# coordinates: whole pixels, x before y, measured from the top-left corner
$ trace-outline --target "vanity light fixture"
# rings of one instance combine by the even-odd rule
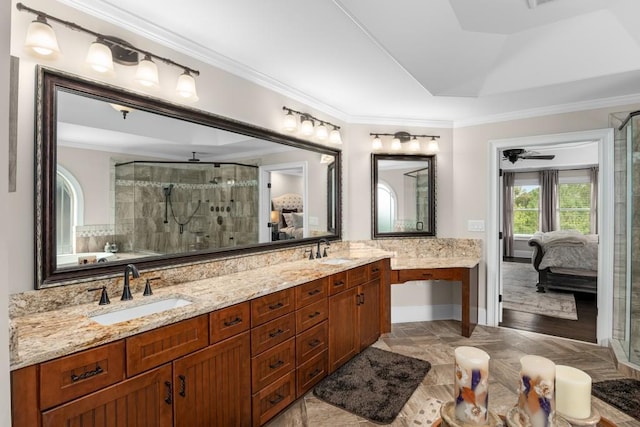
[[[290,132],[295,132],[298,128],[296,114],[300,119],[300,125],[299,130],[301,135],[308,137],[313,136],[319,141],[323,142],[327,140],[334,144],[342,144],[342,139],[339,131],[340,127],[334,124],[317,118],[309,114],[294,110],[285,106],[282,107],[285,112],[283,119],[283,130]],[[328,130],[331,126],[331,131]]]
[[[38,17],[29,25],[25,42],[25,48],[37,55],[51,58],[60,52],[55,33],[48,21],[55,22],[69,28],[95,37],[95,41],[91,44],[86,59],[87,64],[94,70],[100,73],[114,74],[114,62],[124,65],[138,65],[135,76],[135,81],[148,89],[159,86],[158,70],[154,60],[179,68],[184,72],[177,78],[176,93],[182,100],[196,102],[198,99],[194,77],[200,75],[199,71],[134,46],[127,42],[116,37],[101,34],[69,21],[63,20],[38,10],[33,9],[19,2],[15,5],[18,10],[34,14]],[[138,59],[139,55],[143,56],[142,60]]]
[[[383,145],[381,138],[381,136],[389,136],[393,137],[391,144],[390,149],[394,151],[398,151],[402,149],[402,144],[409,142],[408,146],[410,151],[416,152],[421,150],[421,146],[419,138],[431,138],[431,139],[426,149],[431,152],[438,152],[438,144],[436,140],[441,136],[431,135],[425,135],[411,134],[407,132],[401,131],[393,134],[385,133],[369,133],[373,137],[372,142],[372,148],[374,151],[383,149]]]

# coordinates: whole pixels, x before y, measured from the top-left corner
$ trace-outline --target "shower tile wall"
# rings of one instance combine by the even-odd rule
[[[176,164],[136,163],[131,165],[131,170],[118,166],[116,185],[116,232],[126,251],[163,254],[258,243],[258,193],[256,168],[222,164],[218,168],[207,164]],[[165,197],[165,192],[171,186],[169,198]]]
[[[632,195],[631,248],[631,258],[629,261],[631,264],[631,319],[630,324],[631,328],[630,353],[629,358],[632,363],[640,364],[640,264],[637,259],[640,259],[640,117],[634,117],[632,126],[633,128],[632,153],[627,154],[632,156],[631,160],[632,168]]]

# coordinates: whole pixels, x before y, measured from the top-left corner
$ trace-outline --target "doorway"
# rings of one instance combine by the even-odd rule
[[[489,141],[489,188],[490,194],[487,231],[489,236],[487,240],[487,325],[498,326],[503,319],[503,308],[500,298],[503,292],[502,249],[502,242],[499,237],[499,233],[502,229],[501,188],[499,173],[501,159],[503,150],[525,147],[542,150],[547,147],[590,141],[594,141],[598,147],[598,166],[600,171],[598,179],[598,217],[597,221],[599,233],[598,262],[597,324],[596,329],[597,342],[602,345],[606,345],[612,334],[612,291],[611,280],[604,280],[612,275],[613,231],[612,223],[613,213],[613,179],[612,175],[613,165],[613,129],[598,130]]]

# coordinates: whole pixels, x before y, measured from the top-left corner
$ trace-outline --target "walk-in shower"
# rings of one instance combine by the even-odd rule
[[[134,161],[115,165],[115,234],[123,251],[128,253],[149,254],[169,254],[258,243],[258,167],[236,163],[208,162],[168,162]]]

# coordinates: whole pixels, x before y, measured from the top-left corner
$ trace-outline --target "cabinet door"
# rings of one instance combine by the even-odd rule
[[[357,306],[358,292],[358,288],[352,288],[332,296],[329,299],[329,373],[334,371],[358,353],[359,349],[359,334]]]
[[[173,365],[175,412],[175,426],[249,426],[251,422],[250,357],[250,346],[249,331],[174,361]]]
[[[43,427],[75,426],[92,427],[111,426],[146,427],[168,427],[172,425],[171,365],[167,364],[161,367],[111,386],[42,413]]]
[[[359,286],[359,298],[358,303],[360,334],[360,350],[364,349],[375,342],[380,337],[380,314],[379,291],[379,281],[375,280]]]

